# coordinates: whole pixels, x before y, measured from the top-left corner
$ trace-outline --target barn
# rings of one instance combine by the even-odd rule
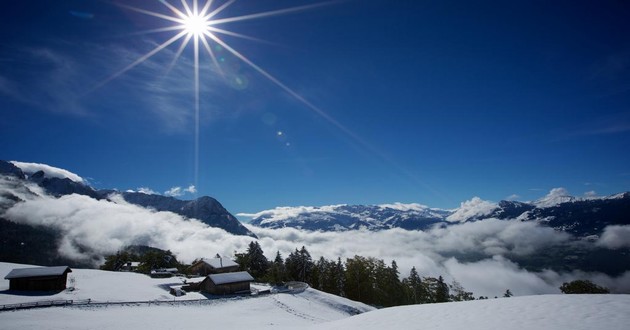
[[[249,273],[245,271],[240,272],[213,274],[209,275],[200,283],[200,290],[211,294],[220,295],[250,292],[250,284],[254,279]]]
[[[220,258],[203,258],[193,264],[190,268],[190,273],[202,276],[205,276],[209,274],[217,274],[224,273],[235,272],[239,270],[239,265],[231,259],[219,257]]]
[[[60,291],[66,289],[67,274],[73,271],[67,266],[56,266],[54,267],[46,267],[24,268],[14,269],[4,277],[10,281],[10,290],[31,291]]]

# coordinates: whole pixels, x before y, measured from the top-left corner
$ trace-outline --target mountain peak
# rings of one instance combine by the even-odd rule
[[[560,187],[558,188],[554,188],[544,197],[532,203],[536,206],[540,208],[546,208],[555,206],[564,203],[573,202],[579,199],[575,197],[570,195],[568,191],[564,188]]]

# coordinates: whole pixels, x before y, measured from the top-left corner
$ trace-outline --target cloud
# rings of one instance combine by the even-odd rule
[[[600,238],[596,243],[600,246],[612,249],[617,249],[626,247],[630,247],[630,225],[613,225],[605,227],[603,233]]]
[[[511,195],[507,197],[506,196],[506,200],[513,201],[511,200],[516,200],[520,199],[521,196],[517,194],[513,194]]]
[[[181,187],[173,187],[168,190],[164,192],[164,195],[173,197],[177,197],[183,195],[183,192]]]
[[[164,195],[174,197],[178,197],[183,195],[186,193],[194,194],[198,191],[194,185],[191,185],[186,188],[178,187],[180,186],[173,187],[168,190],[164,192]]]
[[[193,194],[197,193],[197,190],[195,186],[194,185],[190,185],[188,188],[184,189],[184,193],[185,192]]]
[[[525,256],[570,242],[571,236],[531,222],[491,219],[482,221],[469,222],[423,231],[412,231],[393,229],[375,232],[364,230],[340,232],[318,232],[304,231],[293,228],[268,229],[245,225],[256,234],[267,257],[272,259],[278,250],[284,257],[304,245],[315,259],[323,256],[329,259],[350,258],[356,255],[375,257],[389,262],[396,260],[402,276],[407,276],[414,265],[422,276],[443,276],[448,280],[456,279],[476,295],[500,296],[507,288],[518,294],[557,293],[561,282],[579,278],[591,279],[618,292],[630,292],[630,277],[628,273],[616,278],[582,272],[560,273],[547,270],[536,272],[527,271],[507,259],[511,255]],[[15,222],[54,228],[61,236],[59,252],[66,257],[99,264],[103,257],[131,244],[142,244],[170,250],[182,261],[190,262],[196,258],[218,254],[229,256],[246,250],[252,237],[232,235],[220,229],[210,227],[196,220],[186,219],[174,213],[154,211],[130,204],[117,194],[112,194],[108,200],[96,200],[80,195],[71,195],[54,198],[46,194],[35,184],[18,185],[15,179],[7,178],[0,181],[0,196],[9,191],[24,201],[13,205],[7,203],[8,210],[1,216]],[[614,246],[628,242],[628,227],[608,227],[599,243]]]
[[[447,221],[456,222],[464,221],[468,219],[486,216],[490,214],[498,207],[497,204],[487,201],[482,200],[478,197],[475,197],[470,200],[461,203],[459,208],[452,214],[446,218]]]
[[[138,192],[145,194],[152,195],[158,194],[157,192],[149,188],[145,187],[141,187],[137,189],[137,193]]]
[[[198,257],[213,255],[217,253],[229,256],[236,250],[243,251],[253,238],[245,236],[234,236],[221,229],[210,227],[197,220],[184,218],[171,212],[157,212],[127,203],[118,195],[112,195],[110,200],[97,200],[81,195],[76,194],[53,198],[45,195],[37,196],[24,192],[19,197],[24,200],[7,210],[3,216],[15,222],[52,228],[60,233],[59,252],[65,257],[86,262],[93,262],[95,266],[101,263],[103,256],[111,254],[126,246],[136,244],[152,246],[173,251],[181,260],[189,262]]]
[[[16,161],[11,161],[12,164],[18,167],[25,173],[29,175],[39,171],[43,171],[46,177],[51,178],[67,178],[73,181],[83,183],[87,183],[84,179],[76,174],[66,170],[44,164],[20,162]]]
[[[598,197],[596,196],[598,196],[596,192],[597,191],[592,190],[590,191],[588,191],[584,193],[584,196],[588,198]]]

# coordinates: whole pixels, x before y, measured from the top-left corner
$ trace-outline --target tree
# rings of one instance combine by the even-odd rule
[[[442,277],[443,276],[439,276],[437,283],[436,292],[436,302],[440,303],[441,302],[448,302],[450,299],[449,288]]]
[[[426,288],[417,272],[416,268],[412,266],[409,276],[403,280],[403,284],[406,290],[408,296],[407,299],[408,303],[415,304],[419,304],[428,302],[428,294]]]
[[[605,294],[610,293],[609,289],[605,287],[602,287],[588,280],[577,280],[567,283],[563,283],[560,289],[563,293],[568,294]]]
[[[466,291],[463,287],[458,281],[454,280],[452,284],[450,286],[450,293],[451,291],[450,297],[451,301],[466,301],[473,300],[475,299],[473,293],[471,292]]]
[[[269,282],[276,285],[280,284],[286,280],[286,272],[284,262],[282,257],[279,251],[277,251],[276,257],[269,268],[268,272],[268,276]]]
[[[313,264],[312,259],[309,253],[304,246],[299,250],[295,249],[295,252],[289,254],[285,262],[288,277],[291,280],[306,282],[309,282],[312,268],[313,268]]]
[[[260,245],[257,241],[251,241],[246,252],[247,256],[247,269],[255,279],[260,279],[264,278],[267,272],[268,265],[268,261],[264,254],[262,249]]]

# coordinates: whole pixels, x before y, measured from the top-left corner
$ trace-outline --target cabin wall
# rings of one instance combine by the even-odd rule
[[[63,274],[65,275],[55,277],[37,278],[28,278],[10,279],[10,290],[27,291],[59,291],[66,290],[67,274]]]

